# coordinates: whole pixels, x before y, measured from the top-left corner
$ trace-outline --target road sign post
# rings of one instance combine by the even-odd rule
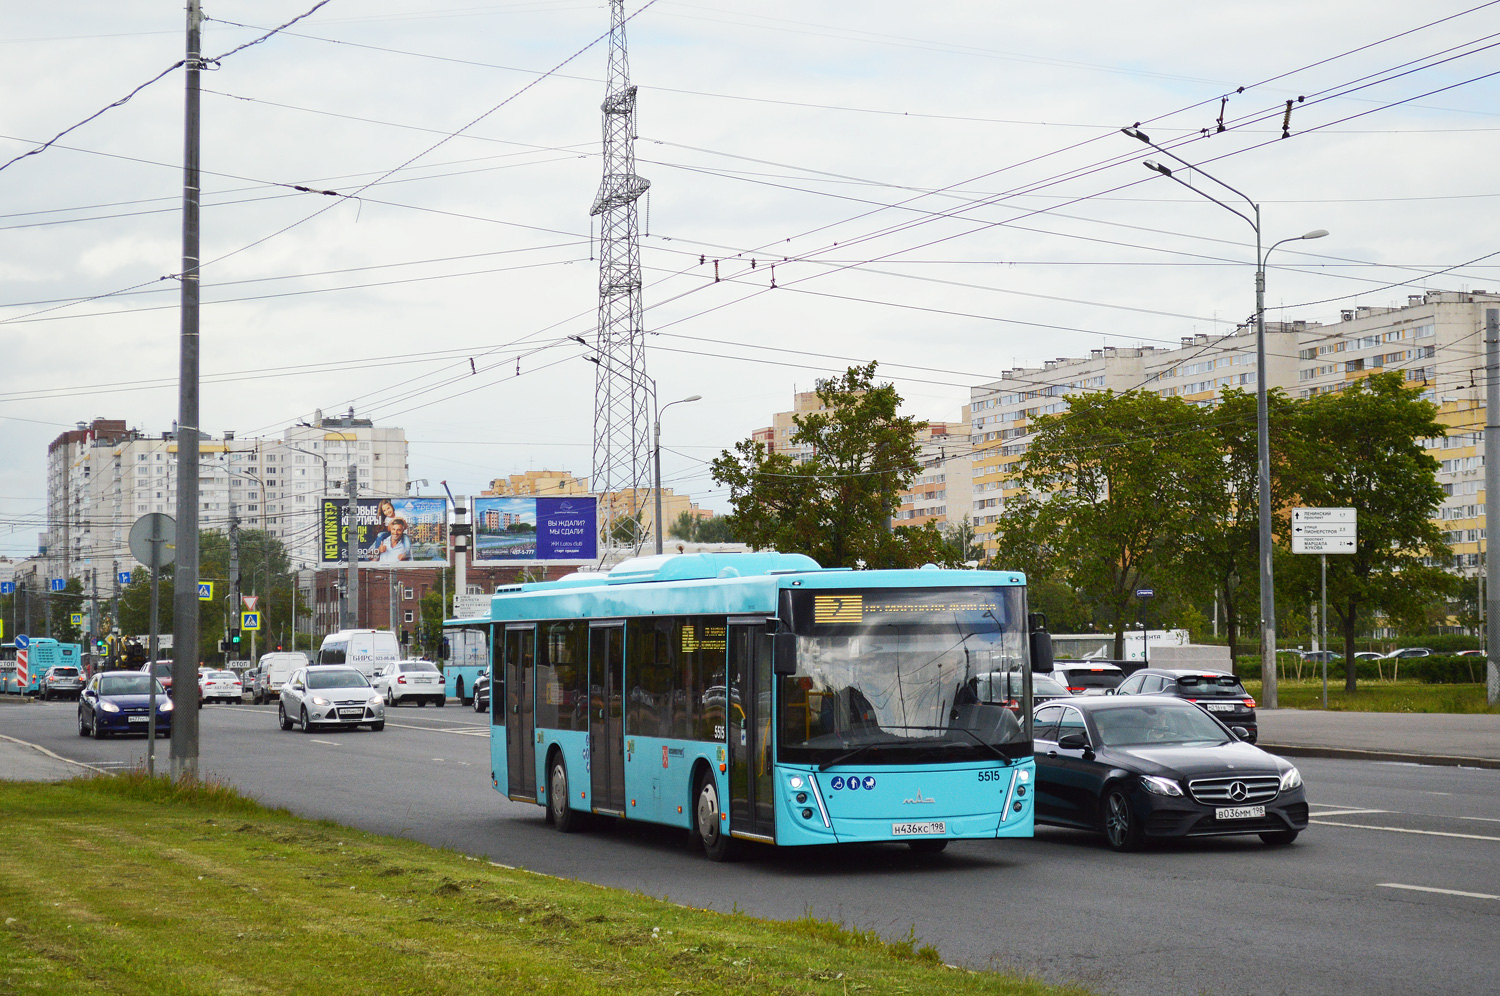
[[[1322,669],[1322,705],[1327,710],[1327,669],[1329,652],[1326,636],[1327,598],[1326,593],[1327,555],[1354,555],[1357,551],[1357,508],[1293,508],[1292,513],[1292,542],[1294,554],[1320,554],[1321,595],[1320,614]],[[1346,666],[1352,666],[1352,661],[1346,661]]]
[[[159,600],[159,575],[162,567],[175,561],[175,546],[176,524],[172,517],[164,513],[150,513],[137,519],[130,531],[129,542],[132,555],[149,567],[151,575],[150,628],[148,639],[148,672],[155,681],[155,664],[158,658]],[[157,723],[157,697],[149,682],[150,696],[148,734],[148,776],[154,778],[154,757]],[[120,572],[118,578],[122,584],[130,584],[130,572]]]
[[[1137,587],[1134,594],[1141,602],[1141,621],[1143,637],[1143,651],[1142,656],[1143,666],[1149,666],[1149,640],[1146,610],[1148,600],[1154,597],[1154,589],[1149,587]]]

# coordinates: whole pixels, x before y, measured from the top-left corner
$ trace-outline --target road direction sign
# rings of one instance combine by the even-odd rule
[[[15,582],[11,581],[4,582],[0,582],[0,594],[12,594],[15,592],[16,586]]]
[[[149,513],[138,518],[131,527],[129,538],[129,548],[136,560],[148,566],[152,564],[152,546],[158,549],[156,564],[162,567],[175,561],[175,519],[164,513]]]
[[[1293,508],[1292,513],[1292,551],[1298,554],[1355,554],[1357,547],[1357,510],[1353,508]]]
[[[1145,587],[1135,589],[1135,595],[1137,598],[1146,599],[1154,597],[1154,589]]]
[[[241,613],[241,630],[260,630],[260,613],[257,611],[246,611]]]
[[[258,601],[258,596],[254,595],[246,595],[242,597],[244,609],[252,611],[256,609]]]
[[[131,584],[131,571],[122,571],[117,574],[117,582],[122,585],[127,585]]]
[[[203,601],[213,601],[213,582],[201,581],[197,585],[197,590],[198,600]]]
[[[59,578],[49,579],[49,589],[54,592],[61,592],[66,590],[66,580]]]

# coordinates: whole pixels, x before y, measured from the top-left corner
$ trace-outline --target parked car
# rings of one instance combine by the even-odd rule
[[[84,680],[77,666],[69,665],[54,665],[41,677],[40,696],[44,701],[59,697],[73,699],[79,699],[84,686]]]
[[[1355,660],[1374,660],[1383,658],[1384,655],[1374,652],[1367,651],[1363,652],[1357,652],[1353,655]]]
[[[150,705],[153,690],[156,697],[157,719],[156,730],[158,738],[170,736],[173,707],[168,693],[160,681],[154,681],[150,675],[133,671],[113,671],[94,675],[80,694],[78,709],[78,735],[103,739],[112,734],[138,733],[147,734],[150,728]]]
[[[297,724],[305,734],[319,727],[368,725],[373,731],[383,730],[385,723],[385,707],[383,701],[360,670],[351,666],[329,665],[302,667],[292,672],[281,687],[278,708],[278,720],[282,731],[291,730]]]
[[[1383,659],[1402,659],[1423,657],[1430,656],[1433,652],[1428,648],[1416,647],[1398,649],[1385,655]]]
[[[290,674],[298,668],[308,666],[310,662],[307,656],[300,652],[276,652],[262,655],[257,668],[254,683],[251,687],[252,700],[258,705],[278,699],[282,686]]]
[[[1061,684],[1073,695],[1103,695],[1107,691],[1116,687],[1125,679],[1125,673],[1119,666],[1102,661],[1084,660],[1055,661],[1051,677]]]
[[[1343,660],[1343,656],[1337,652],[1327,651],[1309,651],[1302,655],[1304,660],[1311,663],[1318,663],[1327,662],[1331,663]]]
[[[1487,656],[1487,651],[1475,649],[1473,650],[1465,650],[1457,652],[1457,656],[1472,656],[1483,657]]]
[[[1254,701],[1234,675],[1193,669],[1148,668],[1129,677],[1112,691],[1114,695],[1167,695],[1185,699],[1199,705],[1227,725],[1245,729],[1248,735],[1242,738],[1253,744],[1258,738],[1258,728]]]
[[[200,702],[207,703],[218,701],[241,703],[243,699],[243,687],[241,679],[231,671],[211,669],[199,675],[199,694]]]
[[[172,684],[172,678],[174,662],[170,660],[158,659],[154,666],[154,673],[156,678],[164,688],[170,691]],[[149,662],[140,667],[139,672],[144,674],[153,673],[153,666]]]
[[[442,708],[446,703],[446,692],[442,674],[434,662],[423,660],[403,660],[376,668],[373,684],[383,697],[387,706],[395,707],[406,701],[414,701],[420,706],[425,706],[429,701]]]
[[[1300,773],[1290,763],[1243,741],[1242,736],[1193,703],[1169,696],[1108,695],[1045,704],[1035,715],[1036,819],[1039,823],[1103,831],[1112,850],[1134,850],[1150,839],[1257,833],[1269,845],[1289,845],[1308,824],[1308,807]]]
[[[490,687],[490,668],[485,668],[476,678],[472,687],[472,699],[474,711],[482,713],[489,711]]]
[[[1018,672],[988,672],[971,678],[955,699],[954,706],[967,702],[983,704],[1002,705],[1019,716],[1022,693],[1022,675]],[[1033,707],[1042,702],[1070,695],[1068,689],[1049,675],[1033,673],[1032,678]]]

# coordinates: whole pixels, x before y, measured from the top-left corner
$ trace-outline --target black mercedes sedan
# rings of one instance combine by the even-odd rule
[[[1133,695],[1068,699],[1039,706],[1034,715],[1036,774],[1036,822],[1104,831],[1109,847],[1119,851],[1136,849],[1149,839],[1257,833],[1267,845],[1289,845],[1308,824],[1308,808],[1300,774],[1293,765],[1244,741],[1245,733],[1228,727],[1194,703],[1176,697]]]

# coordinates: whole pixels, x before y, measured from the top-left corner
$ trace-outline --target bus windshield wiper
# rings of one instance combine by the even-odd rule
[[[904,728],[909,729],[927,730],[943,732],[957,731],[966,735],[976,743],[989,749],[1008,763],[1012,760],[992,744],[979,737],[971,731],[962,727],[938,727],[912,726]]]
[[[833,766],[847,762],[873,748],[881,746],[889,746],[893,744],[876,741],[872,741],[841,754],[819,765],[819,770],[824,771]]]

